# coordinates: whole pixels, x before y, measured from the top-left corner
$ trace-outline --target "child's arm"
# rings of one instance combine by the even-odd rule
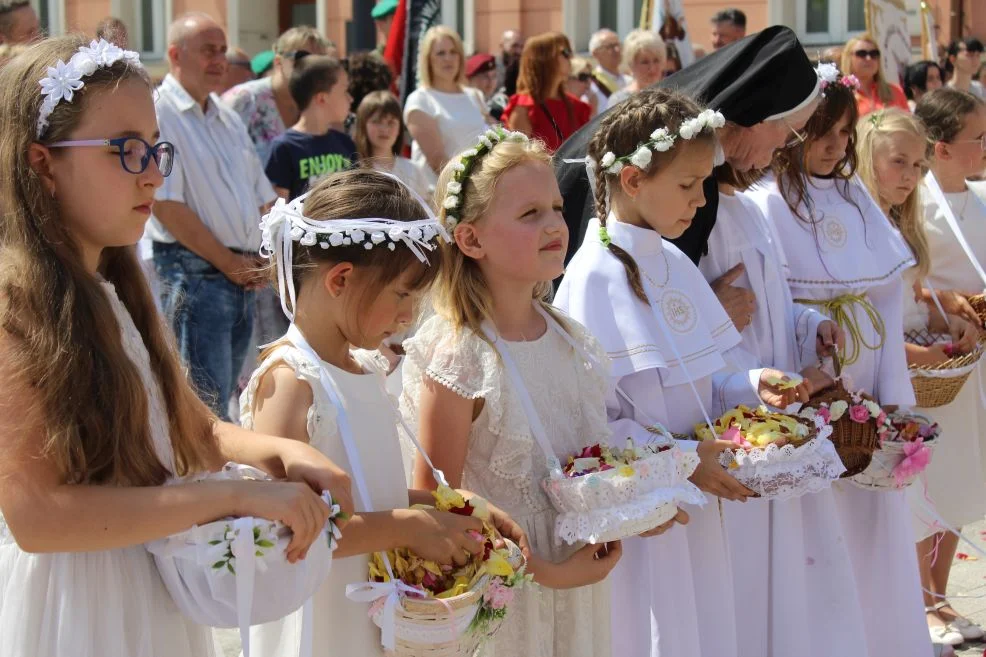
[[[533,575],[534,581],[547,588],[556,589],[567,589],[590,585],[602,581],[616,565],[622,555],[622,542],[616,541],[603,544],[587,544],[577,551],[565,561],[556,564],[537,556],[531,551],[524,552],[527,559],[527,572]]]
[[[469,434],[473,420],[478,414],[475,409],[479,400],[471,400],[461,396],[426,375],[422,381],[419,403],[419,417],[418,438],[436,467],[444,473],[451,487],[460,488],[467,451]],[[414,484],[416,488],[433,489],[438,485],[420,454],[418,454],[414,470]]]

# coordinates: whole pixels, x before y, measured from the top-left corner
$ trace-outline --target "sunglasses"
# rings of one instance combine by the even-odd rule
[[[573,52],[569,49],[567,48],[563,48],[560,52],[561,55],[567,59],[571,59],[573,55]]]
[[[312,54],[310,51],[302,50],[297,50],[284,53],[282,56],[291,60],[296,63],[299,61]]]
[[[169,142],[163,141],[153,146],[142,139],[135,137],[122,137],[113,139],[77,140],[56,142],[48,145],[49,148],[75,147],[112,146],[118,149],[122,167],[129,173],[138,175],[143,173],[153,158],[162,176],[166,177],[171,173],[175,156],[175,147]]]
[[[572,79],[583,83],[588,82],[592,79],[592,74],[588,72],[581,72],[576,75],[572,75]]]
[[[861,59],[878,59],[880,56],[880,50],[876,49],[868,50],[861,49],[856,51],[852,54]]]

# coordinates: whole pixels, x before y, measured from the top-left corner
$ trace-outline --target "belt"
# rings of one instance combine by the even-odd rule
[[[845,294],[825,300],[803,299],[794,299],[795,303],[817,307],[840,326],[846,334],[846,343],[841,360],[844,365],[851,365],[857,361],[863,347],[872,351],[880,350],[884,344],[886,336],[884,323],[879,313],[865,295]],[[856,313],[857,308],[861,309],[867,317],[879,337],[879,342],[874,345],[869,344],[864,338],[859,326],[859,320]]]

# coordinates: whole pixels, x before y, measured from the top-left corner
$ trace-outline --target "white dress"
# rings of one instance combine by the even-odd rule
[[[814,229],[793,214],[772,178],[748,193],[774,225],[789,265],[788,283],[794,298],[822,301],[849,294],[865,297],[883,320],[886,332],[882,348],[873,350],[860,345],[858,361],[844,366],[853,388],[869,391],[883,405],[914,406],[914,395],[909,381],[903,340],[902,273],[915,263],[907,246],[860,183],[810,178],[808,188],[816,222]],[[844,481],[833,484],[835,500],[853,567],[867,635],[867,644],[858,646],[856,655],[907,657],[927,657],[931,649],[925,618],[909,511],[903,491],[866,491]],[[856,306],[851,307],[858,315],[858,326],[865,342],[874,346],[881,341],[874,326]],[[852,198],[852,204],[843,198],[843,193]]]
[[[400,156],[396,156],[391,169],[386,168],[381,164],[374,161],[373,168],[376,170],[390,173],[395,176],[423,199],[427,201],[432,202],[428,181],[420,166],[408,159]]]
[[[31,554],[21,550],[0,514],[0,652],[5,657],[164,657],[173,655],[208,656],[216,654],[211,628],[200,626],[182,616],[165,588],[153,559],[143,545],[100,551]],[[173,470],[173,456],[164,401],[141,336],[111,284],[102,283],[120,327],[123,349],[137,368],[147,391],[151,437],[158,459]]]
[[[307,413],[308,442],[353,476],[337,424],[337,412],[320,383],[320,365],[326,367],[340,390],[357,445],[374,511],[408,507],[408,499],[403,459],[396,428],[398,420],[395,400],[389,399],[381,386],[381,369],[386,366],[371,356],[370,352],[354,351],[354,355],[367,374],[353,374],[323,361],[315,363],[294,345],[284,344],[270,355],[254,373],[241,397],[241,423],[246,428],[252,428],[255,396],[262,377],[280,362],[288,365],[299,379],[312,387],[313,402]],[[368,576],[368,555],[356,555],[333,560],[331,572],[314,596],[313,655],[383,655],[379,631],[368,615],[369,604],[350,601],[345,596],[346,585],[366,581]],[[288,657],[299,654],[302,614],[299,610],[283,619],[251,628],[251,655],[255,657]],[[355,499],[357,512],[364,508],[357,493]]]
[[[741,655],[796,655],[803,657],[824,657],[854,654],[865,641],[861,610],[843,534],[841,530],[831,488],[794,499],[750,500],[744,503],[722,501],[733,575],[737,609],[749,608],[767,610],[764,614],[750,614],[737,627]],[[750,324],[741,332],[742,343],[729,354],[747,369],[767,366],[794,373],[816,362],[813,346],[819,324],[827,318],[813,309],[793,302],[787,282],[788,267],[776,235],[754,202],[742,194],[720,194],[717,219],[699,268],[710,283],[741,262],[746,270],[733,285],[752,290],[758,302]],[[811,354],[802,360],[801,351]]]
[[[461,486],[483,496],[509,514],[525,532],[538,555],[557,563],[569,557],[580,545],[558,544],[554,534],[556,513],[540,484],[548,474],[546,458],[531,433],[526,413],[493,347],[468,329],[454,330],[447,320],[437,315],[427,320],[413,337],[405,341],[404,384],[400,407],[411,427],[418,426],[418,405],[424,377],[429,377],[466,399],[484,399],[483,409],[471,426]],[[609,435],[603,403],[606,379],[595,369],[589,369],[565,338],[549,327],[543,336],[529,342],[503,342],[514,359],[550,441],[560,459],[590,444],[608,441]],[[557,591],[533,585],[518,592],[508,617],[484,653],[491,657],[605,657],[610,654],[609,617],[599,611],[609,609],[609,584],[605,581],[591,586]],[[589,354],[604,360],[596,342],[576,322],[566,321],[573,337]]]
[[[966,382],[955,401],[944,407],[921,410],[936,420],[942,428],[942,436],[926,471],[927,500],[922,486],[912,486],[908,492],[914,514],[916,538],[920,539],[935,533],[934,520],[926,510],[928,498],[932,501],[935,509],[951,527],[956,529],[981,519],[986,511],[986,479],[984,475],[982,431],[986,417],[980,401],[981,374],[975,371]],[[927,281],[937,290],[977,291],[983,287],[983,283],[946,223],[944,215],[925,186],[921,188],[932,266]],[[962,232],[981,264],[986,256],[986,206],[970,185],[970,191],[945,195],[960,225]],[[905,310],[916,305],[921,308],[910,313],[911,321],[905,324],[905,330],[927,327],[927,305],[914,303],[912,289],[905,289]],[[911,274],[904,279],[912,285],[916,274]]]
[[[621,435],[616,427],[629,420],[645,425],[658,421],[675,433],[691,433],[695,425],[704,422],[703,406],[712,418],[757,394],[747,372],[732,372],[724,354],[740,342],[740,336],[699,271],[688,258],[654,231],[620,222],[611,214],[607,224],[611,240],[635,258],[650,296],[674,341],[673,345],[658,325],[654,310],[631,293],[623,266],[598,240],[598,219],[590,220],[583,243],[568,266],[554,303],[583,323],[600,340],[613,365],[606,406],[614,435]],[[691,519],[686,528],[676,527],[658,537],[625,539],[623,558],[612,573],[613,655],[653,656],[747,657],[739,651],[731,568],[717,499],[701,507],[687,507]],[[696,449],[696,441],[681,440],[682,449]],[[633,406],[616,394],[617,388],[634,401]],[[688,380],[694,383],[700,403]]]
[[[485,103],[479,90],[465,86],[460,93],[450,93],[424,87],[419,87],[408,96],[404,108],[404,121],[408,123],[408,118],[413,111],[420,111],[435,120],[442,139],[444,155],[447,160],[475,144],[480,134],[486,131],[489,127],[486,120]],[[431,188],[437,183],[437,176],[428,164],[427,159],[416,140],[412,144],[412,162],[420,169]]]

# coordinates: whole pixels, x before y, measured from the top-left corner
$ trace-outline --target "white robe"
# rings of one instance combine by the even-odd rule
[[[816,221],[815,230],[794,215],[772,180],[746,194],[760,207],[776,231],[789,266],[788,283],[795,299],[827,300],[843,294],[865,295],[885,324],[885,340],[878,351],[861,347],[858,361],[843,368],[854,387],[871,392],[883,405],[913,406],[914,398],[908,375],[903,339],[902,272],[914,264],[909,249],[858,180],[845,184],[812,178],[808,189]],[[863,490],[843,481],[833,485],[835,501],[851,560],[867,639],[853,654],[874,657],[926,657],[931,654],[909,513],[903,492]],[[876,344],[879,339],[869,320],[860,313],[858,325],[867,343]],[[852,203],[843,198],[842,192],[850,196]]]
[[[703,408],[713,417],[756,394],[747,372],[728,373],[724,354],[741,340],[728,317],[695,265],[675,247],[663,241],[657,232],[618,222],[611,216],[607,223],[612,241],[630,253],[642,271],[649,297],[657,311],[633,296],[622,264],[598,241],[598,220],[590,221],[585,240],[568,267],[554,303],[584,324],[600,341],[611,360],[613,383],[606,405],[613,425],[631,418],[643,424],[659,421],[676,433],[691,432],[696,424],[704,422]],[[730,570],[718,502],[713,500],[702,508],[688,507],[691,521],[685,529],[676,527],[658,538],[624,540],[624,556],[611,575],[613,654],[637,657],[748,657],[737,651],[736,615]],[[615,394],[616,385],[635,402],[633,406]],[[695,441],[680,441],[683,449],[695,449]],[[693,381],[700,403],[688,381]],[[657,316],[669,332],[661,330]]]
[[[738,626],[739,654],[814,657],[857,654],[865,639],[861,608],[831,489],[788,500],[750,500],[745,503],[722,502],[737,608],[763,609],[767,613],[747,615]],[[792,373],[816,362],[812,348],[819,325],[826,317],[813,309],[793,302],[787,283],[787,264],[774,233],[755,203],[741,194],[720,194],[716,224],[710,236],[708,253],[698,266],[710,283],[741,262],[746,270],[733,285],[752,290],[758,302],[751,323],[741,333],[742,343],[730,352],[748,369],[768,366]],[[812,355],[804,363],[799,347]]]

